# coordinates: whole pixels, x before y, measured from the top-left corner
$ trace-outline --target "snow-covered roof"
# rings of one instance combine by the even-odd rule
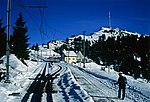
[[[78,59],[79,58],[84,58],[84,57],[81,52],[80,50],[79,52],[77,52]]]
[[[64,50],[63,52],[65,56],[77,57],[77,54],[73,51],[68,51]]]
[[[54,51],[52,50],[54,49],[43,48],[45,47],[40,47],[38,53],[39,55],[50,56],[60,56],[60,54]],[[35,51],[33,50],[30,51],[32,52],[30,53],[35,54]]]

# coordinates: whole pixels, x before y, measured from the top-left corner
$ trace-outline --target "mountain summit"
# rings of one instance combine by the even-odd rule
[[[122,30],[118,28],[112,29],[114,28],[106,27],[102,27],[97,31],[92,33],[88,36],[85,36],[85,40],[87,40],[93,42],[97,41],[98,40],[100,36],[105,35],[106,39],[109,37],[114,37],[121,36],[119,37],[130,35],[137,35],[138,37],[142,34],[140,34],[136,32],[131,32],[124,30]],[[72,39],[80,37],[83,39],[84,39],[84,35],[77,35],[79,36],[75,36],[68,39]]]

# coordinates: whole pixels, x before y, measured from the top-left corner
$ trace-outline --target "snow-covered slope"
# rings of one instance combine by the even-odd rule
[[[27,70],[27,66],[22,63],[14,54],[11,54],[9,57],[9,61],[10,69],[16,70],[19,71],[26,71]],[[6,64],[6,60],[7,60],[6,56],[4,56],[0,59],[4,61],[3,64],[4,62],[4,66]]]
[[[95,90],[94,86],[98,86],[99,90],[102,90],[106,96],[104,97],[107,97],[113,100],[112,102],[121,102],[123,101],[114,99],[114,97],[117,97],[118,91],[118,85],[113,84],[118,80],[119,75],[117,74],[119,73],[113,70],[114,69],[106,68],[105,71],[100,69],[105,66],[97,65],[98,64],[91,62],[93,63],[86,63],[86,68],[84,69],[79,67],[73,68],[75,67],[68,66],[72,69],[76,76],[76,77],[80,78],[79,76],[83,76],[84,73],[84,77],[87,78],[88,82],[92,83],[93,80],[95,80],[93,83],[93,91]],[[140,78],[136,80],[132,77],[130,76],[126,76],[127,80],[126,94],[126,98],[123,102],[149,102],[150,100],[150,83],[147,83],[144,79],[140,79]],[[102,94],[98,94],[95,92],[91,92],[89,93],[96,95],[94,96],[98,96],[101,98],[104,98],[99,96],[104,96]],[[81,77],[80,82],[78,82],[83,84],[83,81],[84,83],[83,77]],[[99,82],[103,84],[104,85],[99,85]],[[99,81],[97,82],[96,82],[96,78]],[[107,87],[107,89],[103,88],[106,87]],[[82,73],[82,74],[79,73],[83,72]],[[91,77],[91,78],[89,77],[90,75]],[[111,90],[110,92],[108,91]],[[89,90],[88,88],[87,90]],[[114,90],[114,94],[113,92]]]
[[[93,43],[98,40],[100,36],[105,35],[106,39],[109,37],[113,37],[112,36],[116,38],[117,36],[121,36],[125,35],[123,36],[130,35],[135,35],[140,36],[141,34],[135,32],[134,34],[134,32],[130,32],[125,30],[121,30],[118,28],[114,28],[116,29],[105,27],[101,27],[98,31],[94,32],[90,35],[89,36],[85,36],[85,40],[87,40],[91,42],[92,43]],[[73,37],[69,38],[70,40],[70,44],[73,40],[74,39],[80,37],[83,39],[84,39],[84,35],[80,35]]]
[[[69,102],[75,102],[80,99],[81,100],[87,100],[83,102],[91,102],[92,98],[88,97],[91,96],[94,100],[98,100],[101,102],[101,100],[105,101],[106,102],[149,102],[150,100],[150,84],[145,82],[143,79],[140,79],[136,80],[130,76],[127,76],[128,81],[126,93],[126,97],[124,101],[116,98],[117,97],[117,93],[118,87],[114,85],[114,82],[116,82],[118,77],[118,73],[113,70],[108,70],[106,67],[106,71],[100,69],[106,66],[102,66],[98,65],[92,62],[93,63],[86,63],[86,68],[78,67],[67,63],[63,63],[53,64],[53,68],[54,70],[58,69],[58,65],[62,65],[63,69],[59,75],[61,75],[53,82],[56,86],[58,82],[59,89],[58,87],[59,91],[53,95],[58,97],[54,97],[53,101],[56,102],[64,102],[69,99]],[[14,67],[14,69],[11,68],[10,73],[10,78],[11,82],[10,84],[2,82],[0,82],[0,94],[1,102],[20,102],[23,96],[26,92],[26,91],[31,84],[33,80],[30,80],[30,78],[35,78],[38,73],[40,72],[42,67],[44,67],[45,63],[46,62],[38,62],[40,63],[30,61],[26,61],[27,65],[28,65],[28,70],[22,70],[27,68],[27,67],[22,64],[17,58],[15,55],[10,55],[10,65]],[[46,93],[45,95],[44,93],[42,98],[46,98]],[[5,61],[5,57],[1,58],[4,59],[4,63],[6,63]],[[42,101],[45,102],[47,101]]]

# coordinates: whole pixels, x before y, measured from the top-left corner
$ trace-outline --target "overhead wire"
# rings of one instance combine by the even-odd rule
[[[44,25],[43,22],[44,22],[44,14],[45,14],[46,0],[44,0],[44,3],[43,3],[43,8],[39,8],[39,12],[40,12],[40,34],[41,34],[41,37],[44,40],[44,34],[48,38],[49,38],[48,35],[45,33]],[[40,0],[39,0],[39,2],[38,2],[38,0],[37,0],[37,5],[42,4],[40,1]],[[38,3],[40,3],[38,4]]]
[[[47,21],[45,17],[44,19],[44,13],[45,7],[44,9],[43,7],[43,12],[40,7],[41,19],[41,27],[43,31],[41,32],[48,38],[49,38],[47,34],[46,32],[45,34],[45,29],[42,28],[44,27],[48,27],[48,28],[53,34],[53,39],[55,39],[56,35],[55,37],[56,33],[59,33],[63,35],[65,35],[67,34],[63,32],[58,30],[55,28],[51,26],[50,25]],[[44,2],[44,7],[46,6],[46,0]],[[41,2],[40,4],[42,4]],[[38,3],[38,0],[37,1]],[[39,0],[39,1],[40,1],[41,0]]]
[[[12,9],[10,10],[14,11],[18,10],[22,11],[23,9],[25,13],[26,11],[26,13],[32,21],[34,23],[35,27],[28,27],[28,29],[34,30],[38,30],[40,32],[41,38],[43,41],[44,42],[45,42],[44,39],[45,36],[49,41],[50,39],[50,36],[47,34],[50,33],[54,35],[51,37],[51,39],[55,39],[57,33],[59,33],[63,35],[66,35],[66,33],[65,33],[61,31],[60,31],[54,27],[52,26],[48,23],[46,18],[45,17],[45,8],[43,7],[47,7],[46,4],[46,0],[42,1],[44,0],[37,0],[37,2],[39,6],[40,18],[34,15],[27,9],[32,8],[32,6],[24,5],[26,4],[22,1],[24,0],[14,0]],[[37,6],[33,6],[33,8],[39,7]],[[0,11],[1,12],[8,12],[6,11]],[[1,1],[0,4],[2,5]],[[40,25],[39,23],[40,20]],[[48,33],[46,32],[49,31]],[[11,26],[13,26],[12,24]]]
[[[43,27],[41,30],[41,24],[39,27],[39,24],[37,22],[38,21],[40,21],[35,17],[32,16],[34,15],[31,15],[29,11],[27,9],[28,7],[31,8],[33,7],[27,6],[25,6],[21,0],[17,0],[19,1],[20,8],[21,6],[24,10],[29,16],[38,29],[41,35],[41,32],[43,32]],[[42,37],[42,39],[44,43],[44,39]],[[38,20],[36,21],[36,18]]]
[[[35,20],[36,16],[34,19],[32,16],[28,10],[27,10],[25,6],[22,2],[21,0],[18,0],[20,5],[29,16],[37,27],[38,29],[39,27],[39,26],[37,22]]]
[[[42,9],[42,8],[39,8],[40,11],[40,14],[41,14],[41,24],[40,27],[42,31],[41,31],[41,35],[43,35],[44,34],[46,37],[49,38],[49,36],[47,35],[47,33],[45,32],[45,29],[43,27],[48,27],[48,29],[53,33],[54,37],[53,39],[55,38],[55,35],[57,31],[59,33],[64,35],[67,35],[64,33],[54,28],[54,27],[53,27],[48,24],[48,22],[47,22],[46,18],[44,18],[45,16],[44,16],[45,11],[44,11],[45,10],[45,8]],[[44,1],[44,5],[43,5],[45,7],[46,6],[46,0]],[[40,4],[43,4],[40,2],[40,0],[37,0],[37,3],[39,5],[38,3],[40,2]],[[39,2],[38,2],[39,1]]]
[[[56,33],[59,33],[63,35],[66,35],[67,34],[58,30],[56,28],[53,27],[48,24],[47,20],[45,20],[45,24],[52,31],[52,33],[54,33],[54,37],[56,37]],[[54,30],[52,31],[52,30]],[[54,31],[54,32],[53,32]]]
[[[45,14],[46,0],[44,0],[44,3],[41,2],[41,0],[37,0],[37,5],[41,5],[42,3],[43,7],[44,8],[40,7],[39,6],[40,17],[40,24],[36,22],[39,21],[39,19],[37,17],[33,17],[33,13],[31,16],[31,14],[27,9],[28,6],[25,6],[22,1],[23,0],[15,0],[20,4],[18,4],[21,8],[25,9],[24,10],[29,16],[35,25],[36,25],[37,29],[38,30],[39,30],[41,37],[41,38],[45,43],[44,38],[44,36],[49,39],[50,39],[50,38],[47,33],[45,29],[46,26],[49,30],[48,31],[52,32],[54,36],[53,40],[55,37],[56,33],[59,33],[63,35],[67,35],[67,34],[61,31],[60,31],[53,27],[49,25],[49,24],[46,19],[44,15]],[[36,30],[36,28],[32,28],[30,29]],[[30,5],[29,8],[31,8]]]

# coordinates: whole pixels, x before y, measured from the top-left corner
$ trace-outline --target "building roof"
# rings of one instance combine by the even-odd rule
[[[77,54],[73,51],[68,51],[64,50],[63,52],[65,56],[76,57],[77,57]]]
[[[84,57],[81,52],[80,50],[78,53],[77,51],[77,55],[78,59],[83,59]]]

